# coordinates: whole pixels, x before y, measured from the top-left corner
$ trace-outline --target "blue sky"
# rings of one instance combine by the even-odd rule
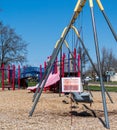
[[[74,8],[77,2],[77,0],[1,0],[0,3],[0,7],[2,10],[0,13],[0,20],[4,22],[3,23],[4,25],[8,25],[12,28],[14,28],[17,34],[22,36],[23,40],[25,40],[29,44],[27,50],[28,48],[28,57],[27,55],[28,64],[38,66],[43,63],[52,52],[55,44],[58,39],[59,39],[61,34],[63,30],[69,23],[73,13]],[[96,23],[98,36],[100,51],[103,46],[104,46],[108,48],[108,49],[112,49],[116,57],[117,55],[117,44],[110,31],[105,20],[96,3],[95,0],[94,1],[94,8]],[[92,30],[91,18],[89,5],[87,0],[87,2],[84,8],[83,7],[82,20],[82,24],[81,23],[81,18],[79,18],[75,24],[81,26],[81,24],[83,29],[82,33],[84,42],[94,62],[95,60],[96,62],[95,53],[94,42]],[[117,33],[117,11],[116,7],[117,3],[117,0],[102,0],[103,5],[106,13],[112,24],[114,28],[116,33]]]

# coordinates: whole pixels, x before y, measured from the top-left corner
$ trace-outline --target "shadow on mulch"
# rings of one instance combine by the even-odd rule
[[[105,128],[106,126],[106,125],[102,118],[104,117],[104,111],[100,110],[93,110],[88,107],[84,104],[83,105],[85,108],[86,109],[93,113],[94,117],[97,117],[101,123],[102,123]],[[108,117],[113,115],[117,115],[117,110],[112,110],[114,111],[108,111]]]
[[[102,124],[105,128],[106,127],[105,123],[102,118],[98,117],[97,116],[95,112],[94,111],[90,109],[90,112],[85,111],[77,113],[79,112],[75,111],[70,111],[70,113],[72,116],[85,117],[95,117],[96,118],[97,117]]]
[[[76,111],[70,111],[70,113],[73,117],[74,116],[87,117],[92,117],[92,114],[91,114],[86,111],[81,112],[79,113]]]
[[[89,107],[84,104],[83,103],[84,108],[89,111],[93,113],[94,115],[94,117],[104,117],[104,111],[102,110],[93,110],[89,108]],[[108,111],[108,116],[115,115],[117,115],[117,110],[112,110],[114,111]]]
[[[95,111],[91,109],[84,104],[83,105],[86,110],[80,111],[79,112],[74,110],[75,111],[70,111],[70,113],[69,111],[70,115],[74,116],[85,117],[97,117]],[[79,108],[75,106],[72,106],[71,109],[73,108],[74,109]]]

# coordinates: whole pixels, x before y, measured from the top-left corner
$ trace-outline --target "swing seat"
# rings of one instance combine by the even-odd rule
[[[90,93],[86,92],[80,92],[82,93],[75,92],[70,93],[72,94],[73,100],[73,101],[77,102],[81,102],[92,103],[93,101],[92,97],[91,97]]]

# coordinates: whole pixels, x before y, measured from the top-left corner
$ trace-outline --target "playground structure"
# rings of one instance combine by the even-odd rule
[[[8,90],[12,89],[13,90],[22,88],[26,88],[28,87],[28,83],[27,82],[28,78],[32,78],[37,80],[38,81],[40,80],[44,72],[44,70],[41,66],[40,68],[38,67],[25,67],[25,66],[21,68],[19,64],[17,68],[15,65],[13,65],[9,66],[11,65],[5,66],[4,63],[0,69],[1,79],[1,86],[2,90],[5,90],[5,88],[8,88]]]
[[[89,60],[95,71],[100,78],[100,83],[102,98],[104,112],[105,120],[105,127],[109,129],[110,126],[109,125],[108,114],[106,102],[105,91],[106,93],[110,99],[111,99],[109,95],[104,86],[102,75],[100,62],[100,58],[98,42],[97,33],[96,27],[94,14],[93,7],[93,0],[89,0],[90,9],[91,9],[92,24],[94,36],[94,40],[95,46],[96,55],[98,66],[98,72],[94,65],[92,59],[90,57],[82,39],[81,38],[79,33],[77,29],[74,25],[75,22],[77,18],[80,14],[82,10],[83,7],[85,6],[86,0],[78,0],[77,4],[76,4],[72,18],[70,22],[67,27],[65,27],[62,34],[60,38],[56,43],[52,54],[51,57],[50,61],[49,61],[45,71],[38,85],[35,93],[33,97],[34,104],[33,105],[31,110],[29,114],[29,116],[32,116],[33,113],[40,97],[45,85],[50,74],[52,70],[52,68],[56,59],[60,51],[60,57],[62,57],[62,48],[64,42],[66,46],[66,47],[74,60],[75,66],[76,64],[75,57],[74,57],[72,52],[66,40],[66,38],[70,30],[73,29],[77,36],[83,48],[89,59]],[[100,0],[96,0],[97,3],[108,25],[116,41],[117,41],[117,36],[110,22],[109,21],[108,17],[107,17],[102,4]],[[61,74],[61,71],[60,72]]]
[[[11,65],[5,66],[4,63],[0,69],[1,79],[1,86],[2,90],[5,90],[5,88],[8,88],[8,90],[12,89],[12,90],[23,88],[27,88],[28,86],[28,80],[32,79],[36,82],[39,82],[40,81],[42,77],[44,72],[47,65],[47,63],[45,60],[43,67],[42,64],[37,67],[26,66],[20,67],[20,66],[19,64],[17,68],[15,65]],[[57,60],[55,64],[54,64],[52,73],[53,73],[57,75],[58,77],[57,66]],[[47,88],[46,86],[45,92],[47,89],[50,90],[50,86],[48,86]],[[51,79],[52,75],[51,77],[52,74],[50,75],[50,80],[52,81]],[[55,83],[51,83],[52,86]],[[54,81],[56,80],[53,80],[53,82]],[[57,80],[58,82],[58,79]]]
[[[44,91],[49,90],[56,92],[62,93],[61,92],[61,79],[62,77],[66,77],[71,76],[80,77],[80,54],[77,55],[76,50],[75,48],[72,53],[74,54],[71,54],[75,57],[73,59],[70,53],[69,52],[67,56],[64,52],[62,55],[59,61],[57,57],[56,60],[53,65],[51,73],[50,73],[46,83],[44,87]],[[32,86],[27,88],[27,90],[29,90],[33,92],[35,92],[37,87],[38,87],[39,84],[35,85],[37,86]],[[49,62],[44,62],[44,70],[45,70],[48,63]],[[42,78],[43,74],[41,73],[41,69],[40,71],[40,79]],[[42,65],[39,67],[42,68]],[[50,56],[49,61],[51,57],[52,56]]]
[[[12,90],[15,90],[15,84],[16,76],[15,78],[16,72],[16,68],[14,64],[13,66],[7,65],[9,66],[5,68],[4,64],[3,63],[1,69],[0,67],[1,72],[0,70],[1,74],[1,82],[2,90],[5,90],[3,89],[8,88],[9,91],[12,87]],[[17,88],[20,89],[20,69],[18,65],[18,71],[17,82],[18,80],[17,85],[18,85]]]

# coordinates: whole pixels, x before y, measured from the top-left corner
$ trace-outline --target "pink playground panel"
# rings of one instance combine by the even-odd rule
[[[60,79],[59,73],[52,74],[52,72],[49,76],[47,81],[44,87],[46,89],[57,83]],[[33,92],[35,92],[37,87],[38,87],[38,83],[36,86],[28,87],[27,90],[29,90]]]

